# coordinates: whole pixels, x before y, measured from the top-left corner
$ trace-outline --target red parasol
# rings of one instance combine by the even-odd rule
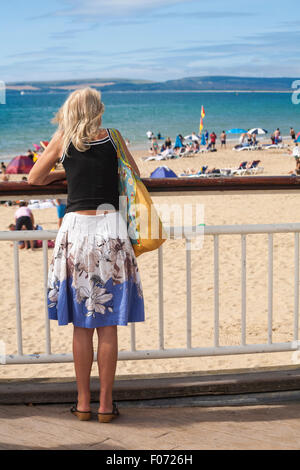
[[[6,174],[28,174],[35,163],[27,156],[21,156],[14,157],[8,165],[5,171]]]

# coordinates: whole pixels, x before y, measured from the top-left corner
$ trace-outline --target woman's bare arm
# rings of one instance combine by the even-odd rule
[[[62,154],[63,148],[63,144],[62,135],[57,132],[53,137],[49,143],[47,147],[42,154],[38,159],[32,168],[29,174],[28,179],[28,184],[39,185],[46,185],[55,181],[65,179],[66,175],[64,170],[60,171],[54,171],[50,173],[51,170]]]
[[[117,131],[121,142],[125,151],[128,161],[136,174],[140,177],[140,172],[138,167],[126,144],[120,132],[118,131]]]

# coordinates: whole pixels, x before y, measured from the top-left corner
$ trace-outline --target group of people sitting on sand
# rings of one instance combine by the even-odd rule
[[[201,138],[193,131],[190,141],[186,140],[180,133],[176,138],[173,147],[171,138],[167,137],[163,143],[159,144],[159,137],[161,136],[160,132],[157,137],[150,131],[146,134],[150,143],[149,152],[152,156],[160,156],[167,158],[177,157],[189,154],[190,155],[196,154],[203,150],[200,147]],[[213,130],[210,135],[206,129],[204,134],[205,144],[205,151],[216,151],[216,145],[217,135]],[[226,134],[224,130],[220,136],[221,142],[221,148],[226,146]]]

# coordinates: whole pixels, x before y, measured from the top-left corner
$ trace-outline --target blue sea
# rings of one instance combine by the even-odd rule
[[[221,131],[237,127],[248,129],[254,127],[263,127],[271,133],[279,126],[282,135],[288,135],[291,126],[299,133],[300,127],[300,105],[292,104],[292,95],[288,93],[196,93],[173,92],[165,93],[160,92],[116,93],[102,92],[102,98],[106,108],[103,120],[103,127],[114,127],[119,129],[124,137],[130,141],[132,148],[146,148],[148,141],[145,133],[150,129],[154,134],[161,133],[163,138],[170,136],[174,143],[176,135],[180,134],[184,136],[193,132],[198,132],[199,126],[201,106],[205,108],[204,130],[214,131],[219,135]],[[14,92],[8,92],[6,98],[6,104],[0,104],[0,157],[2,161],[8,160],[17,155],[26,154],[28,149],[42,140],[49,140],[56,129],[50,121],[69,93],[37,93],[27,92],[23,94]]]

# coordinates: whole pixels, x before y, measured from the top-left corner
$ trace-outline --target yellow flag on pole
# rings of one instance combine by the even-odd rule
[[[201,116],[200,120],[199,133],[200,134],[201,134],[203,127],[203,119]]]
[[[201,134],[203,127],[203,119],[205,116],[205,111],[203,105],[201,107],[201,114],[200,123],[199,130],[199,134]]]

